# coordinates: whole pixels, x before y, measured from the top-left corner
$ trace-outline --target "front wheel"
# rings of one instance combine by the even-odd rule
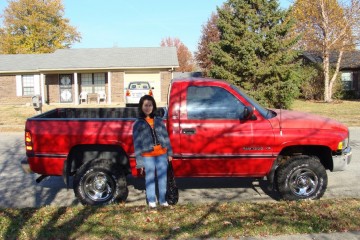
[[[77,172],[74,178],[74,191],[75,195],[83,205],[106,205],[112,203],[121,201],[125,201],[128,195],[128,191],[126,179],[125,174],[121,171],[115,169],[109,161],[105,160],[96,160],[88,163],[80,167]]]
[[[277,187],[284,200],[320,199],[323,195],[327,187],[327,176],[326,171],[324,167],[320,162],[318,158],[314,156],[296,156],[291,159],[282,166],[280,166],[277,172],[276,177]]]

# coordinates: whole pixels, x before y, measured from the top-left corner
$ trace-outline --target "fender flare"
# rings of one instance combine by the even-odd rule
[[[62,178],[68,189],[70,187],[70,183],[69,179],[78,168],[84,164],[89,162],[100,158],[104,159],[110,159],[118,164],[119,168],[123,170],[125,175],[130,174],[131,172],[129,157],[120,145],[102,145],[99,144],[95,145],[79,145],[72,148],[69,153],[67,158],[64,162]],[[95,153],[96,157],[90,156],[90,157],[85,154],[83,154],[87,152]],[[106,157],[101,156],[105,154]]]

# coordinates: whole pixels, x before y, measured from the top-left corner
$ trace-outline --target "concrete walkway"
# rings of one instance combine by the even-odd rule
[[[286,235],[275,236],[257,237],[244,237],[239,239],[244,240],[359,240],[360,238],[360,231],[355,231],[357,232],[332,233],[309,234]]]

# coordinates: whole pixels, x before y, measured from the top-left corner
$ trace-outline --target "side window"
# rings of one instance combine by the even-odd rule
[[[204,87],[190,86],[187,90],[187,107],[188,119],[240,119],[244,110],[244,105],[234,96],[226,90],[222,88],[218,87]]]
[[[343,84],[344,90],[351,90],[353,89],[352,85],[353,77],[351,72],[343,72],[341,75],[341,79]]]
[[[82,73],[81,76],[81,90],[90,93],[94,93],[105,92],[106,77],[105,73]]]
[[[23,96],[30,96],[34,95],[34,76],[32,75],[23,75],[22,78],[22,88]]]

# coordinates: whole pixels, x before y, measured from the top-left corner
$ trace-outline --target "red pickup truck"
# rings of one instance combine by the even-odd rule
[[[308,199],[318,199],[323,196],[327,186],[327,170],[334,171],[344,170],[351,160],[352,153],[349,144],[349,132],[347,127],[331,119],[305,113],[285,110],[274,110],[264,108],[236,87],[224,81],[209,79],[178,79],[171,82],[169,92],[167,108],[160,108],[158,114],[162,116],[167,126],[174,154],[173,165],[176,177],[265,177],[274,190],[279,192],[283,199],[289,200]],[[58,108],[27,119],[25,129],[26,161],[32,171],[45,176],[62,176],[68,185],[69,179],[73,175],[73,188],[76,196],[84,205],[102,205],[114,202],[125,201],[128,195],[126,177],[129,173],[136,177],[141,176],[136,168],[132,136],[132,126],[137,116],[137,108]]]

